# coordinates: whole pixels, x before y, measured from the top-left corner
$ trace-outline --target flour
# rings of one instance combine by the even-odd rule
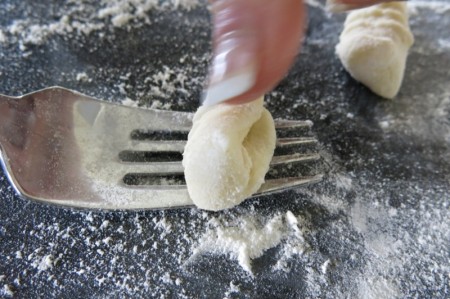
[[[234,294],[234,295],[238,295],[240,291],[239,286],[235,284],[232,282],[230,282],[230,284],[229,289],[225,292],[224,297],[224,299],[232,298],[230,296]]]
[[[91,79],[90,79],[86,72],[81,72],[76,74],[76,79],[77,81],[86,82],[90,82],[93,80]]]
[[[0,44],[3,43],[5,43],[7,39],[6,35],[4,34],[2,30],[0,30]]]
[[[322,274],[326,275],[325,274],[327,273],[328,269],[329,266],[331,261],[330,260],[329,258],[328,260],[327,260],[322,264],[321,269]]]
[[[145,78],[144,83],[151,84],[151,92],[158,96],[165,98],[169,98],[174,95],[175,92],[178,92],[186,94],[190,94],[189,90],[193,83],[200,83],[195,79],[190,78],[186,72],[186,68],[180,68],[172,69],[167,66],[163,66],[163,70],[158,72],[150,77]]]
[[[43,256],[41,260],[37,266],[38,270],[41,271],[45,271],[53,267],[53,256],[50,254]]]
[[[263,224],[260,223],[261,220],[256,217],[250,216],[246,216],[236,219],[236,222],[227,223],[223,224],[224,220],[214,218],[209,221],[210,228],[201,236],[199,242],[193,250],[193,259],[199,255],[209,253],[228,255],[232,258],[237,260],[240,266],[251,275],[253,275],[251,263],[252,260],[261,256],[269,249],[278,246],[283,243],[284,258],[290,258],[295,254],[302,254],[304,246],[303,241],[296,217],[288,210],[285,215],[275,215],[270,218]],[[279,260],[276,269],[281,269],[282,260]]]
[[[426,219],[433,222],[421,227],[417,234],[421,236],[417,245],[416,237],[409,234],[399,235],[395,227],[412,223],[416,217],[425,218],[417,215],[415,209],[401,208],[397,209],[387,206],[388,197],[383,198],[383,192],[376,201],[371,201],[371,195],[376,190],[382,190],[384,185],[376,184],[369,188],[365,185],[361,186],[353,179],[339,174],[329,182],[339,187],[342,181],[353,181],[352,185],[347,184],[341,190],[346,193],[359,189],[354,206],[349,210],[341,205],[341,211],[329,209],[335,213],[346,213],[354,228],[361,236],[369,258],[363,276],[349,277],[344,280],[353,280],[358,283],[352,292],[360,298],[389,298],[405,296],[399,284],[385,277],[386,273],[397,273],[397,275],[407,275],[403,268],[414,267],[415,263],[426,264],[439,273],[443,273],[449,269],[448,265],[436,265],[425,255],[418,259],[414,254],[405,252],[403,248],[416,248],[421,252],[438,252],[446,246],[441,243],[442,248],[425,248],[435,242],[428,243],[421,240],[431,231],[439,232],[440,238],[450,240],[449,232],[445,228],[445,216],[449,203],[442,198],[434,208],[425,207],[419,209],[427,213]],[[315,233],[308,229],[306,218],[288,211],[284,214],[275,214],[263,218],[249,214],[230,218],[226,215],[211,219],[208,223],[208,228],[194,245],[189,263],[195,263],[201,255],[209,254],[225,256],[237,261],[240,267],[252,277],[256,275],[252,268],[252,260],[260,258],[270,249],[277,248],[276,253],[271,253],[278,259],[272,267],[272,271],[288,272],[292,270],[289,265],[293,260],[304,261],[307,274],[308,294],[321,295],[327,282],[325,278],[335,265],[332,258],[321,257],[309,251],[312,245],[308,242]],[[439,198],[439,196],[412,185],[408,188],[416,188],[417,196],[421,197],[423,202],[429,202],[430,196]],[[330,201],[322,195],[314,200],[318,203],[323,202],[327,208]],[[329,227],[330,231],[339,231],[342,223],[336,222]],[[353,237],[349,236],[335,236],[345,243]],[[430,228],[438,223],[440,227]],[[432,281],[440,278],[433,276]]]
[[[45,23],[35,23],[31,20],[26,19],[22,20],[16,20],[7,28],[6,32],[0,32],[0,43],[12,43],[19,42],[22,49],[26,50],[29,45],[41,45],[47,42],[48,38],[58,35],[61,36],[68,36],[80,33],[87,36],[94,32],[102,30],[110,23],[113,27],[120,28],[127,26],[133,22],[140,22],[151,23],[148,14],[151,10],[163,11],[168,10],[190,10],[201,4],[201,0],[173,0],[169,1],[149,0],[124,0],[102,1],[99,8],[94,10],[90,2],[86,0],[81,1],[70,1],[70,9],[65,11],[57,12],[62,16],[56,21]]]
[[[450,40],[448,39],[438,39],[437,43],[440,48],[449,50],[450,48]]]
[[[271,219],[263,226],[258,225],[256,219],[250,217],[239,219],[236,226],[222,227],[217,224],[218,219],[212,219],[210,222],[213,228],[205,233],[200,239],[199,245],[194,250],[194,256],[206,252],[211,252],[224,254],[228,254],[239,262],[239,265],[246,271],[252,274],[251,265],[251,259],[259,257],[268,249],[278,245],[284,237],[285,233],[283,231],[282,219],[279,214]]]
[[[118,0],[113,1],[105,1],[102,3],[106,4],[106,7],[99,10],[97,16],[101,19],[110,17],[113,25],[117,27],[121,27],[127,24],[135,18],[138,19],[143,19],[149,22],[148,18],[146,14],[151,9],[158,7],[158,0],[136,0],[130,1]],[[136,14],[132,14],[134,10]]]
[[[121,103],[128,106],[165,110],[173,110],[174,104],[172,103],[176,100],[177,106],[185,104],[182,98],[189,98],[193,96],[193,91],[199,89],[203,84],[205,75],[201,70],[201,66],[206,64],[210,55],[205,55],[201,57],[189,57],[194,62],[178,67],[171,67],[164,65],[159,69],[152,69],[143,67],[142,73],[146,74],[138,84],[133,85],[129,84],[130,79],[126,76],[120,78],[120,83],[116,84],[120,92],[125,98]],[[145,103],[144,99],[151,99],[150,103]]]
[[[129,98],[124,98],[126,99],[122,100],[121,104],[125,106],[134,107],[138,107],[138,102]]]
[[[427,235],[426,231],[439,231],[443,233],[438,237],[449,241],[449,233],[440,230],[441,228],[430,229],[429,225],[433,226],[444,221],[448,203],[444,200],[440,200],[433,209],[421,207],[418,211],[404,207],[396,210],[384,208],[381,206],[376,207],[373,204],[362,202],[352,210],[352,216],[355,226],[364,237],[366,245],[369,250],[371,257],[371,261],[366,270],[366,274],[364,278],[360,280],[360,294],[364,294],[369,298],[392,297],[403,296],[397,283],[384,277],[388,273],[397,273],[399,276],[407,268],[414,267],[415,263],[428,264],[430,271],[447,271],[448,265],[437,265],[432,262],[433,258],[426,255],[441,249],[433,248],[425,248],[430,245],[433,247],[437,243],[423,244],[417,244],[416,237]],[[393,229],[398,225],[411,225],[410,221],[405,222],[400,215],[408,214],[412,217],[416,217],[416,213],[421,211],[427,211],[435,217],[436,224],[432,224],[428,222],[422,223],[415,236]],[[424,190],[417,188],[417,195],[421,198],[419,202],[425,201],[431,196],[435,196]],[[413,256],[410,250],[416,250],[422,252],[427,252],[417,260]],[[434,276],[431,280],[439,279],[438,276]],[[430,270],[436,267],[441,269]],[[445,245],[441,245],[443,250]],[[408,247],[408,252],[404,251]]]
[[[2,286],[4,287],[0,289],[0,295],[4,295],[6,297],[13,297],[14,295],[14,293],[12,289],[9,285],[6,284]]]

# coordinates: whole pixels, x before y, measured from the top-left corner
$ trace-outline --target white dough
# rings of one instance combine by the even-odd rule
[[[414,39],[408,24],[408,16],[406,3],[400,2],[389,2],[358,10],[349,13],[345,22],[343,31],[340,37],[340,41],[336,48],[336,52],[347,71],[357,80],[364,84],[377,94],[383,97],[391,99],[396,96],[400,88],[403,78],[408,51],[414,41]]]
[[[257,191],[264,182],[264,177],[267,172],[274,152],[276,139],[274,122],[271,115],[263,106],[263,98],[246,104],[238,105],[219,104],[207,107],[200,107],[193,118],[193,127],[190,132],[183,156],[183,163],[186,182],[189,194],[194,203],[201,209],[217,211],[235,206]]]

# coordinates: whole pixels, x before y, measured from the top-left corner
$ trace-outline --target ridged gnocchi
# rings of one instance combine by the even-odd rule
[[[378,95],[390,99],[396,96],[402,84],[408,52],[414,41],[408,22],[408,15],[406,3],[400,2],[389,2],[354,11],[348,14],[345,22],[343,31],[340,36],[340,41],[336,48],[336,52],[347,71],[357,80],[363,83]]]

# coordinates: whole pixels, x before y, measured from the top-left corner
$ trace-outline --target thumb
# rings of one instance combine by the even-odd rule
[[[234,104],[247,102],[255,99],[275,87],[287,72],[295,57],[298,52],[304,29],[305,9],[302,0],[220,0],[213,3],[212,7],[213,17],[213,58],[209,76],[208,85],[203,96],[203,105],[212,105],[226,101]]]

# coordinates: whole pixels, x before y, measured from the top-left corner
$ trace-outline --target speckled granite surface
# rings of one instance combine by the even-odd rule
[[[409,57],[404,85],[395,101],[383,101],[348,76],[333,53],[344,16],[328,16],[315,1],[310,1],[307,37],[298,59],[290,73],[267,98],[267,107],[276,117],[313,120],[315,133],[321,143],[322,169],[327,174],[323,183],[246,202],[233,210],[219,213],[207,213],[193,209],[133,212],[83,212],[38,204],[17,198],[4,175],[0,176],[0,297],[27,298],[449,298],[450,106],[450,2],[418,1],[411,3],[411,24],[416,40]],[[155,108],[194,111],[198,102],[209,57],[209,16],[204,4],[194,1],[174,1],[163,4],[150,1],[135,0],[122,7],[120,1],[101,2],[93,1],[39,2],[6,0],[0,3],[0,94],[18,95],[53,85],[59,85],[110,101],[136,100],[139,104]],[[265,235],[264,228],[275,222],[279,239],[258,249],[252,242],[240,244],[248,252],[241,253],[251,258],[251,269],[244,269],[237,249],[224,242],[224,236],[235,230]],[[118,7],[127,14],[121,18],[114,9]],[[215,241],[224,247],[213,249]]]

